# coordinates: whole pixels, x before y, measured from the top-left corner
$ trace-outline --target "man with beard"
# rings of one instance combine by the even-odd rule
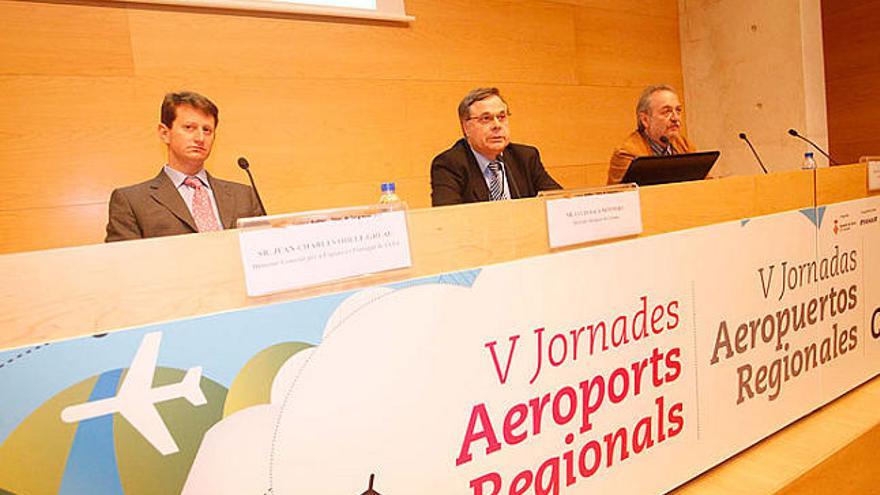
[[[612,154],[608,177],[608,184],[620,183],[634,158],[642,156],[661,156],[694,152],[695,147],[681,132],[682,106],[674,89],[668,85],[651,85],[642,92],[636,108],[637,128]]]

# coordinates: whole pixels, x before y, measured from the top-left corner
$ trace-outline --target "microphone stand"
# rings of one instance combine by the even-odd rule
[[[256,198],[260,207],[263,216],[267,215],[267,213],[256,186],[252,175],[249,169],[249,164],[248,160],[244,157],[239,157],[237,161],[239,167],[243,169],[247,174],[249,178],[250,182],[255,193]]]

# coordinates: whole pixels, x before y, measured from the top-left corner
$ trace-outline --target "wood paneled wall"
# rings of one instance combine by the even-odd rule
[[[822,0],[825,65],[830,153],[841,163],[854,163],[862,156],[880,156],[880,133],[878,129],[880,110],[880,40],[875,33],[880,21],[880,0]]]
[[[242,154],[248,157],[268,210],[275,213],[370,203],[377,199],[379,182],[396,180],[399,194],[414,207],[429,206],[429,160],[460,137],[455,108],[466,90],[483,85],[499,85],[511,106],[513,140],[538,145],[550,173],[568,188],[604,183],[610,152],[634,126],[634,102],[643,85],[662,81],[682,87],[677,0],[586,0],[524,1],[407,0],[407,12],[417,19],[410,25],[115,4],[87,1],[73,3],[0,0],[0,187],[0,253],[102,242],[110,190],[155,176],[166,157],[156,135],[161,97],[168,91],[190,89],[209,95],[220,107],[220,126],[208,168],[218,177],[247,182],[234,160]]]

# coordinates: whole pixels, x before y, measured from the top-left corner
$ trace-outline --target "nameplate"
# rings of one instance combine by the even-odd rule
[[[546,202],[549,242],[551,248],[556,248],[594,241],[638,234],[643,230],[641,216],[639,192],[635,189],[627,191],[602,194],[596,194],[556,199],[550,199]]]
[[[248,296],[256,296],[328,283],[344,279],[412,266],[405,210],[398,210],[365,215],[322,220],[270,228],[243,231],[240,235],[240,244]]]
[[[868,160],[867,164],[868,184],[868,190],[873,192],[880,190],[880,158]]]

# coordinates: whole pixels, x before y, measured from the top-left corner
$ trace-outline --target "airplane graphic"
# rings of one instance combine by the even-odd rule
[[[205,405],[207,401],[200,387],[202,368],[199,366],[188,369],[182,381],[178,383],[152,388],[152,382],[156,366],[161,337],[161,332],[154,332],[145,335],[116,396],[66,407],[61,413],[61,419],[67,423],[74,423],[115,413],[119,413],[152,445],[163,455],[175,454],[179,449],[165,423],[156,409],[155,404],[178,398],[185,398],[194,406]]]

